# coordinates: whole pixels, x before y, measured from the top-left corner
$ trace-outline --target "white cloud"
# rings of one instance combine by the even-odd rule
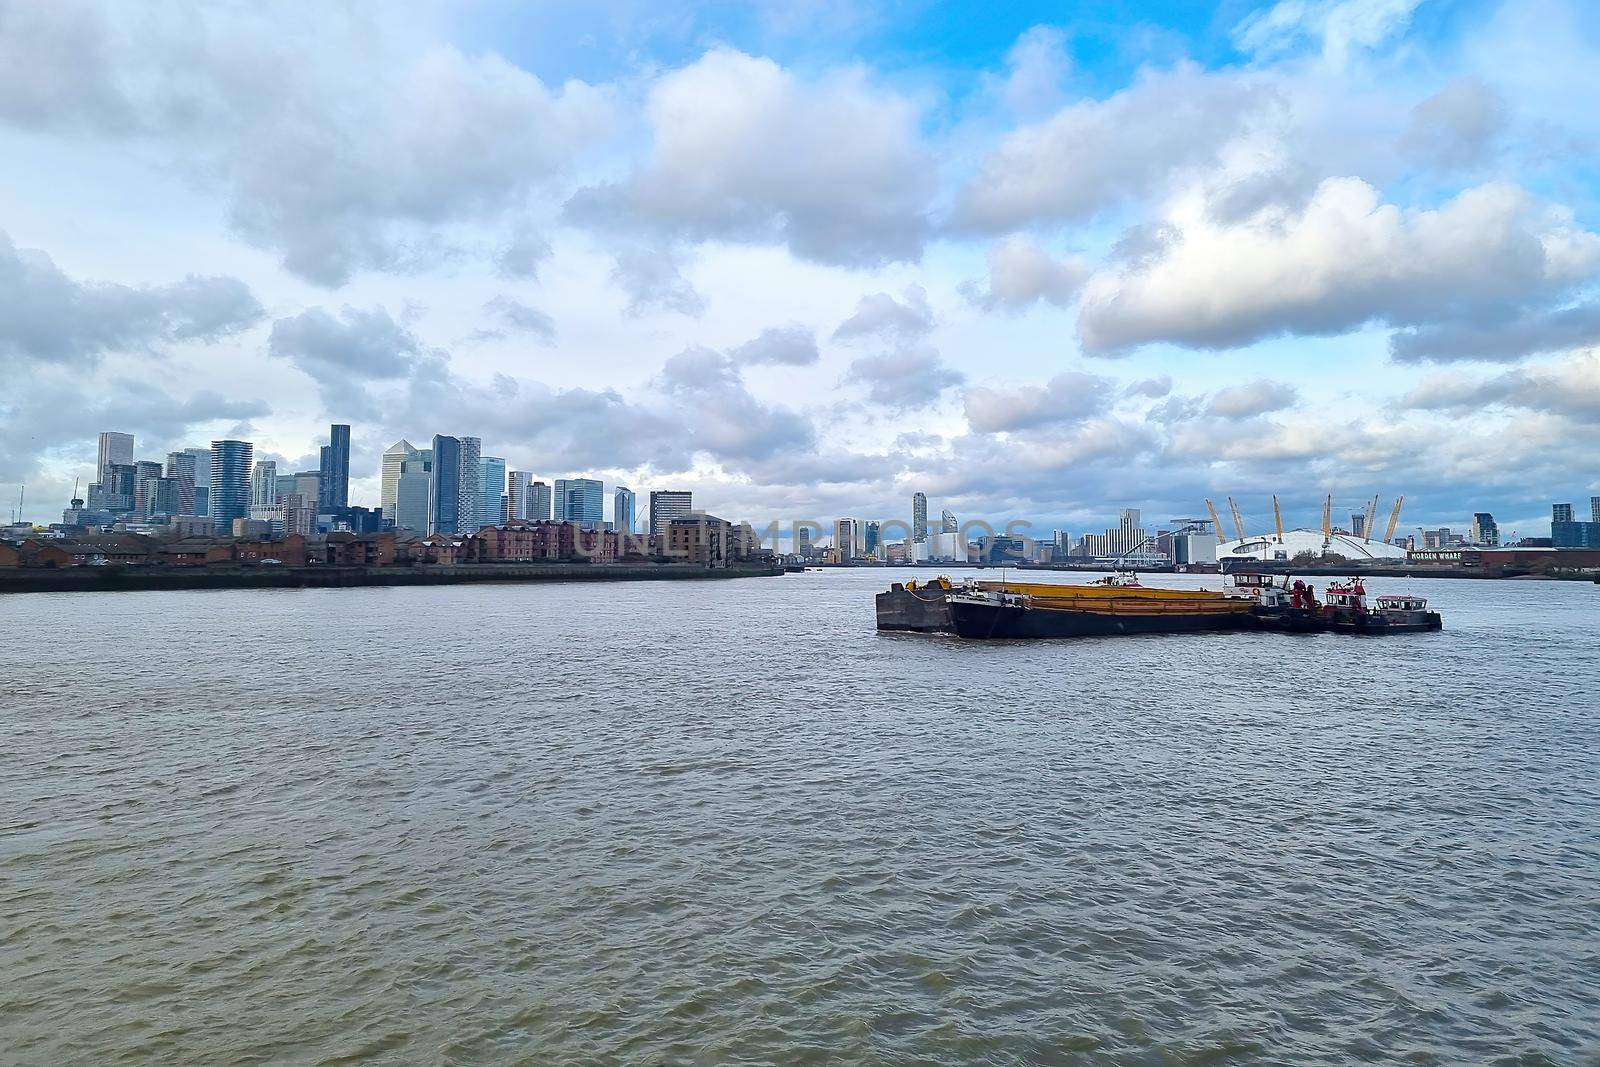
[[[1320,49],[1324,61],[1334,68],[1344,67],[1356,54],[1382,45],[1405,29],[1415,11],[1425,0],[1280,0],[1274,5],[1243,20],[1234,31],[1234,42],[1243,50],[1267,58],[1283,55],[1305,41]]]
[[[866,384],[867,399],[873,403],[894,410],[911,410],[929,406],[937,401],[946,388],[962,383],[964,375],[945,364],[936,350],[923,344],[881,354],[861,357],[851,363],[846,380]]]
[[[985,159],[976,178],[959,193],[953,220],[958,231],[1001,232],[1037,223],[1056,223],[1088,218],[1107,208],[1163,190],[1176,175],[1215,163],[1229,142],[1278,103],[1270,87],[1247,78],[1209,74],[1186,63],[1166,72],[1143,74],[1134,85],[1106,99],[1071,104],[1046,120],[1016,129]]]
[[[972,430],[979,433],[1009,432],[1075,424],[1104,413],[1113,395],[1115,383],[1101,377],[1079,372],[1067,372],[1056,376],[1043,386],[1024,386],[1013,388],[971,387],[964,396],[965,417]]]
[[[1540,202],[1516,186],[1494,183],[1470,189],[1436,209],[1406,211],[1380,201],[1377,191],[1358,179],[1328,179],[1301,211],[1272,207],[1232,226],[1213,221],[1195,196],[1182,199],[1170,214],[1168,240],[1160,250],[1119,270],[1103,270],[1087,283],[1078,324],[1085,351],[1113,353],[1158,340],[1208,349],[1238,346],[1281,334],[1338,334],[1374,321],[1403,327],[1452,319],[1489,320],[1556,299],[1600,270],[1600,236],[1577,227],[1568,211]]]
[[[904,301],[897,300],[888,293],[875,293],[862,297],[854,312],[836,328],[832,336],[834,341],[849,342],[885,341],[904,343],[914,341],[928,334],[933,329],[933,314],[924,289],[917,284],[907,288]]]
[[[585,188],[568,201],[568,218],[603,229],[659,231],[673,238],[785,243],[796,256],[824,263],[865,266],[919,258],[927,228],[925,212],[933,190],[933,164],[917,137],[918,112],[912,101],[872,85],[862,69],[850,69],[807,83],[770,60],[719,47],[692,64],[664,75],[652,88],[646,108],[652,141],[649,159],[622,183]]]
[[[963,292],[976,303],[987,309],[1002,308],[1018,310],[1042,301],[1057,306],[1070,306],[1093,271],[1089,264],[1079,257],[1057,260],[1025,236],[1013,235],[991,246],[987,253],[989,276],[986,289],[975,282],[964,283]]]
[[[813,329],[797,324],[781,327],[768,328],[755,338],[735,348],[729,355],[738,364],[804,366],[818,363],[820,356]]]
[[[1007,76],[1000,89],[1000,97],[1014,114],[1030,116],[1055,108],[1062,102],[1063,84],[1073,65],[1067,51],[1065,34],[1056,28],[1042,25],[1033,27],[1021,34],[1006,55]]]
[[[1205,410],[1207,415],[1230,420],[1242,420],[1291,407],[1298,401],[1298,389],[1286,383],[1261,379],[1221,389],[1213,395]]]

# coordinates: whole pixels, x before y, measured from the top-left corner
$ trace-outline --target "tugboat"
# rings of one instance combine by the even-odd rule
[[[1342,585],[1330,585],[1326,591],[1327,603],[1323,610],[1323,616],[1328,628],[1340,632],[1371,634],[1436,631],[1442,629],[1442,619],[1438,613],[1428,610],[1426,598],[1409,595],[1388,595],[1377,597],[1372,608],[1367,607],[1365,586],[1359,578],[1352,578]]]
[[[1255,572],[1234,572],[1234,588],[1255,601],[1250,615],[1257,629],[1291,632],[1320,632],[1328,629],[1321,605],[1317,602],[1314,589],[1302,580],[1267,573]]]

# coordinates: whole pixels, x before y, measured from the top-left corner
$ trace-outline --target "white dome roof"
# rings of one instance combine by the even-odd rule
[[[1224,542],[1217,547],[1217,559],[1241,559],[1274,560],[1281,551],[1289,560],[1306,551],[1320,556],[1324,554],[1324,537],[1320,530],[1297,529],[1284,531],[1282,544],[1278,542],[1275,533]],[[1336,532],[1327,541],[1326,553],[1341,556],[1351,560],[1404,560],[1408,554],[1403,547]]]

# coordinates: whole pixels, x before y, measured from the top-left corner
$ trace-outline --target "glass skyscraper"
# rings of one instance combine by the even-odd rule
[[[554,500],[555,520],[575,523],[590,528],[598,528],[603,522],[603,482],[594,479],[578,478],[574,479],[558,479],[555,484]]]
[[[321,456],[318,507],[322,512],[331,512],[348,507],[348,492],[350,449],[350,426],[342,424],[332,424],[330,428],[330,444],[322,449]]]
[[[636,497],[634,492],[626,487],[618,486],[614,491],[613,512],[613,529],[621,533],[630,534],[634,533],[636,528],[635,523]]]
[[[460,530],[462,443],[459,438],[437,435],[433,439],[433,467],[430,488],[428,534],[454,534]]]
[[[253,469],[253,446],[252,442],[233,440],[215,440],[211,445],[209,510],[219,536],[230,534],[234,520],[248,517],[251,491],[251,477]]]
[[[458,513],[456,532],[463,534],[475,534],[481,525],[482,499],[481,438],[463,436],[459,438]],[[440,462],[436,455],[435,472],[439,470]]]
[[[479,526],[499,525],[505,518],[503,498],[506,494],[506,463],[504,458],[488,456],[481,458],[481,473],[480,494],[481,500]]]

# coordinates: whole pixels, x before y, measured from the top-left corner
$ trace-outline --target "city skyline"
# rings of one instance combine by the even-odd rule
[[[0,263],[14,283],[1,300],[0,500],[48,521],[97,461],[95,434],[108,425],[139,435],[148,461],[210,440],[246,439],[282,473],[318,469],[328,424],[351,425],[349,502],[380,506],[382,451],[401,438],[423,445],[435,430],[476,434],[507,469],[689,490],[709,509],[743,515],[899,514],[917,490],[967,516],[1030,517],[1043,527],[1095,528],[1122,506],[1185,515],[1206,497],[1279,498],[1306,514],[1329,492],[1352,507],[1373,491],[1404,492],[1417,525],[1461,525],[1486,508],[1508,529],[1543,530],[1550,496],[1600,492],[1596,288],[1600,281],[1600,205],[1583,150],[1600,124],[1585,106],[1600,66],[1600,9],[1577,1],[1247,0],[1231,5],[1145,5],[1121,23],[1089,3],[1007,8],[981,20],[898,19],[868,3],[847,17],[829,4],[737,18],[725,8],[671,7],[672,19],[600,2],[585,12],[474,6],[423,16],[313,7],[288,26],[233,7],[162,20],[113,4],[41,5],[2,42],[17,78],[0,87],[0,151],[28,162],[0,180]],[[311,94],[287,98],[241,78],[236,54],[268,55]],[[96,72],[81,94],[14,95],[63,68]],[[435,94],[459,106],[425,124],[419,101]],[[587,44],[552,51],[552,26]]]

